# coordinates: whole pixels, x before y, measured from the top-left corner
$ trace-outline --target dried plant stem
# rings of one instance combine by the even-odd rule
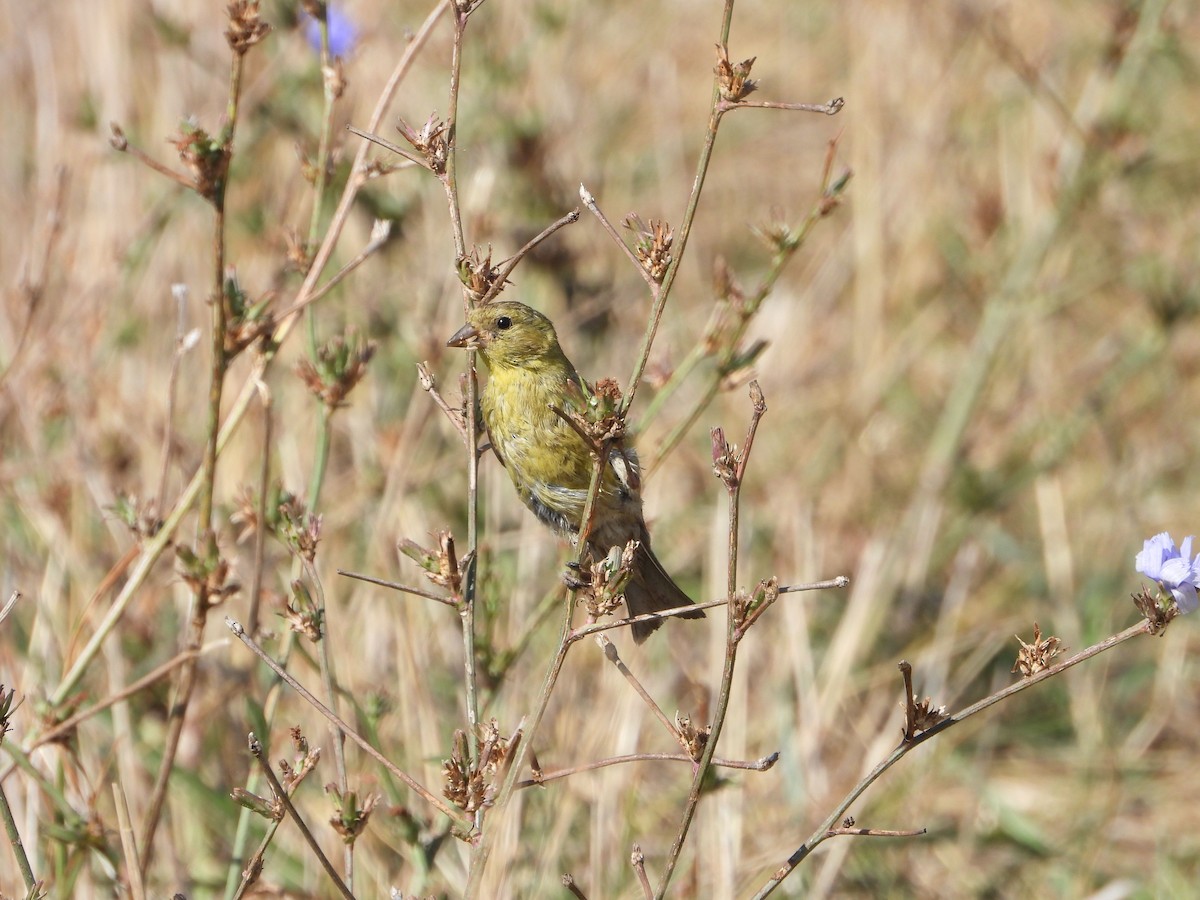
[[[914,748],[961,722],[1012,696],[1139,635],[1154,633],[1154,625],[1148,620],[1144,620],[1028,678],[1023,679],[949,716],[938,724],[901,742],[888,756],[871,770],[837,805],[807,840],[796,849],[754,896],[754,900],[767,897],[822,841],[845,832],[834,827],[858,798],[889,769]]]
[[[122,690],[108,697],[104,700],[62,721],[38,737],[25,752],[31,753],[38,748],[57,739],[73,730],[85,720],[145,689],[170,673],[196,655],[201,655],[215,648],[226,646],[226,641],[222,640],[209,643],[198,651],[184,650],[170,660],[157,667]],[[0,775],[0,782],[6,779],[12,770],[12,766]]]
[[[645,868],[644,855],[639,844],[634,844],[632,849],[631,858],[631,864],[634,869],[645,900],[651,900],[653,897],[653,891]]]
[[[844,105],[844,99],[839,97],[822,104],[804,103],[793,103],[769,101],[722,101],[717,106],[723,112],[752,108],[815,112],[827,115],[836,115]]]
[[[247,619],[249,632],[258,634],[267,530],[265,524],[267,517],[267,497],[270,491],[270,465],[273,425],[273,405],[271,395],[264,385],[260,393],[263,407],[263,433],[257,507],[257,524],[254,535],[254,546]]]
[[[263,775],[270,785],[273,793],[296,824],[306,842],[315,855],[318,861],[342,896],[354,900],[354,896],[339,876],[294,806],[287,792],[281,785],[263,754],[261,744],[251,732],[249,738],[251,753],[259,764]]]
[[[174,419],[177,394],[177,385],[181,362],[188,349],[185,326],[185,310],[187,291],[186,286],[177,285],[171,290],[177,301],[177,329],[166,391],[167,399],[164,430],[158,484],[153,503],[155,514],[166,507],[166,493],[172,444],[174,437]]]
[[[389,588],[398,591],[438,602],[451,607],[458,607],[454,599],[441,596],[426,590],[363,574],[337,569],[338,574],[347,577]]]
[[[779,594],[829,589],[834,588],[839,589],[847,587],[851,581],[848,576],[843,575],[824,581],[781,586],[777,589]]]
[[[201,468],[193,476],[160,529],[145,545],[135,568],[87,644],[50,697],[51,704],[61,704],[75,688],[103,643],[165,549],[170,546],[180,523],[190,510],[199,493],[204,473]],[[290,312],[303,307],[316,289],[316,282],[330,259],[365,177],[362,173],[368,146],[362,145],[356,155],[352,169],[355,174],[348,180],[323,242],[316,254]],[[451,4],[451,0],[440,0],[427,17],[399,60],[377,102],[368,126],[372,130],[378,127],[403,79],[419,52],[425,45],[439,17]],[[273,356],[262,356],[245,382],[222,427],[218,443],[218,453],[225,446],[242,421]],[[282,318],[272,341],[282,344],[294,326],[296,317]]]
[[[338,690],[329,649],[329,616],[322,582],[312,561],[304,557],[303,562],[305,573],[312,587],[319,611],[321,627],[321,638],[318,642],[317,653],[327,707],[338,716]],[[345,735],[337,724],[330,721],[330,736],[333,748],[338,788],[343,796],[349,792],[348,772],[345,755]],[[347,884],[353,886],[353,842],[343,846],[345,879]]]
[[[232,618],[226,617],[225,622],[228,628],[278,676],[324,717],[336,726],[365,752],[426,801],[461,826],[470,827],[472,822],[460,811],[450,806],[390,761],[364,738],[335,714],[268,655],[254,639]]]
[[[319,232],[325,196],[328,169],[329,165],[333,110],[335,99],[332,82],[329,76],[331,69],[328,20],[326,15],[317,18],[320,38],[320,62],[323,86],[323,106],[314,183],[313,204],[308,239],[310,245],[316,242]]]
[[[587,771],[592,771],[616,765],[652,761],[670,761],[694,764],[695,760],[690,755],[682,753],[638,753],[608,758],[594,762],[541,774],[536,778],[527,779],[517,782],[516,789],[522,789],[537,786]],[[763,772],[772,768],[779,759],[779,753],[775,752],[757,760],[733,760],[713,757],[712,765],[724,768]]]
[[[673,246],[673,258],[654,297],[648,326],[643,339],[635,366],[625,389],[620,411],[623,417],[630,409],[648,362],[652,345],[682,260],[694,221],[721,119],[722,113],[719,108],[720,95],[718,86],[714,80],[710,115],[688,202],[676,241]],[[733,12],[734,0],[725,0],[720,36],[721,46],[727,44]]]
[[[717,354],[716,365],[707,376],[701,393],[687,414],[672,430],[656,450],[645,467],[648,474],[653,472],[692,428],[719,392],[723,380],[731,374],[738,350],[753,318],[774,288],[786,267],[800,247],[805,243],[813,227],[827,213],[833,161],[837,141],[830,141],[824,165],[820,196],[800,226],[778,242],[770,265],[751,296],[741,303],[735,328],[723,338],[721,346],[712,349],[706,340],[699,343],[692,349],[651,401],[637,423],[636,430],[642,430],[668,403],[671,398],[704,359]]]
[[[236,886],[235,890],[227,886],[227,895],[232,900],[240,900],[255,882],[262,866],[266,851],[282,823],[282,820],[271,820],[268,824],[264,835],[254,853],[247,862],[240,874],[240,881]]]
[[[580,198],[589,211],[596,217],[604,229],[615,242],[638,271],[649,287],[652,298],[657,298],[660,291],[660,285],[652,276],[601,210],[592,194],[582,183],[579,189]]]
[[[479,712],[475,640],[475,605],[477,588],[478,522],[478,462],[479,424],[477,410],[479,393],[475,350],[468,350],[465,411],[468,492],[467,515],[467,542],[470,561],[463,584],[462,601],[459,611],[462,631],[465,698],[469,732],[477,755],[479,751]],[[461,77],[462,45],[471,10],[456,2],[451,6],[454,24],[446,133],[447,149],[445,169],[440,176],[446,195],[457,262],[465,259],[467,254],[457,184],[457,116]],[[471,305],[471,297],[465,283],[462,288],[464,311],[468,311]],[[477,826],[482,820],[482,809],[476,817]]]
[[[497,818],[505,810],[516,788],[528,754],[533,745],[567,654],[572,644],[572,622],[576,598],[575,591],[568,589],[563,606],[563,616],[559,642],[554,656],[548,668],[532,712],[527,718],[522,744],[510,756],[509,768],[498,793],[490,817]],[[576,563],[582,565],[604,471],[607,464],[609,446],[606,442],[601,453],[595,454],[592,476],[581,518],[580,530],[576,538]],[[494,822],[492,827],[485,829],[472,851],[468,882],[465,894],[467,900],[479,896],[483,876],[491,850],[492,836],[497,830]]]
[[[26,889],[31,895],[37,883],[34,875],[14,818],[12,811],[2,787],[0,785],[0,815],[3,819],[7,837],[18,865]]]
[[[125,864],[125,869],[128,874],[130,894],[134,900],[145,900],[145,889],[138,857],[137,847],[130,816],[125,792],[119,784],[113,782],[112,787],[121,843]]]
[[[531,239],[501,266],[492,285],[480,300],[479,305],[488,302],[503,290],[508,277],[519,263],[526,255],[556,232],[567,225],[576,223],[580,216],[578,208],[574,208],[544,229],[537,235]]]
[[[473,448],[463,410],[452,408],[437,388],[435,378],[425,362],[417,363],[418,380],[422,388],[429,393],[434,402],[460,434],[465,446]]]
[[[898,830],[842,827],[829,829],[826,837],[846,836],[863,837],[913,837],[925,835],[929,832],[927,828]]]
[[[606,659],[611,662],[647,705],[655,716],[664,726],[676,742],[682,742],[678,729],[645,688],[624,663],[620,658],[615,646],[606,636],[601,634],[596,636],[596,642],[603,652]]]
[[[318,288],[296,300],[292,305],[276,314],[276,318],[281,322],[293,315],[307,308],[325,296],[383,246],[389,240],[391,233],[390,221],[378,220],[370,238],[357,255],[345,264],[331,278]]]
[[[24,772],[30,779],[50,800],[63,819],[70,822],[81,822],[85,817],[77,812],[60,788],[37,768],[26,753],[11,743],[4,743],[4,749],[13,760],[14,764]]]
[[[662,900],[667,890],[699,803],[703,783],[710,769],[728,709],[738,647],[742,636],[742,623],[732,604],[728,607],[726,651],[714,715],[702,753],[695,770],[678,833],[667,856],[662,877],[655,892],[655,900]],[[759,422],[767,408],[756,381],[751,382],[752,411],[745,441],[737,457],[734,471],[722,476],[727,488],[729,509],[728,536],[727,594],[732,600],[737,592],[737,572],[739,545],[739,524],[740,492]],[[716,443],[714,439],[714,456],[716,452]]]
[[[6,364],[0,361],[0,397],[4,396],[9,377],[16,369],[27,347],[37,310],[45,294],[48,275],[52,270],[51,263],[59,246],[59,242],[68,219],[64,212],[68,193],[69,171],[65,165],[59,164],[55,169],[54,195],[46,219],[45,235],[36,272],[30,263],[23,265],[17,286],[17,294],[24,299],[25,316]]]
[[[212,518],[221,418],[221,404],[228,361],[225,348],[227,321],[225,281],[225,199],[227,176],[223,175],[214,187],[210,198],[214,212],[212,239],[213,275],[210,377],[206,436],[198,510],[198,555],[214,566],[219,558]],[[143,821],[141,837],[141,876],[144,880],[153,851],[153,845],[191,698],[198,679],[197,661],[194,656],[182,665],[170,710],[162,757]],[[231,55],[227,121],[222,136],[222,153],[231,154],[236,126],[244,56],[235,50]],[[198,651],[201,646],[210,603],[207,584],[201,584],[195,590],[185,649]]]
[[[250,809],[243,807],[239,816],[226,878],[225,895],[230,900],[241,897],[254,881],[253,876],[276,832],[280,823],[276,821],[271,822],[253,855],[243,863],[246,846],[250,836],[251,822],[255,815]],[[262,719],[269,728],[274,721],[282,691],[283,679],[273,675],[273,681],[268,689],[262,712]],[[296,636],[295,632],[288,630],[282,634],[279,653],[280,667],[286,668],[290,659]],[[253,792],[259,791],[258,773],[252,769],[247,780],[247,790]]]

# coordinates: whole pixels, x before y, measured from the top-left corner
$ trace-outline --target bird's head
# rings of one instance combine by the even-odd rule
[[[490,369],[503,368],[527,368],[561,361],[562,353],[552,323],[541,313],[521,303],[513,301],[494,301],[469,311],[466,323],[447,342],[447,346],[478,350]]]

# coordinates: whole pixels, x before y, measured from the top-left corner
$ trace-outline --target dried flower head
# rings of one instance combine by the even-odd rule
[[[478,725],[479,758],[471,760],[469,743],[466,733],[460,729],[456,731],[450,759],[443,761],[443,796],[469,814],[485,806],[490,805],[493,793],[492,783],[507,757],[508,751],[508,741],[500,735],[496,720]]]
[[[949,717],[945,706],[934,706],[931,698],[927,697],[925,699],[914,703],[911,710],[912,714],[911,725],[912,734],[916,734],[930,729],[944,721]]]
[[[315,249],[295,228],[288,228],[285,234],[286,256],[287,267],[293,271],[304,274],[308,271],[315,254]]]
[[[623,226],[634,233],[634,251],[637,258],[651,278],[657,283],[661,283],[673,259],[671,248],[673,241],[673,231],[665,221],[651,219],[648,224],[635,214],[629,214],[623,221]]]
[[[161,528],[162,520],[156,513],[154,501],[139,502],[136,496],[120,493],[107,510],[126,526],[139,539],[152,536]]]
[[[230,148],[224,139],[211,136],[202,128],[189,119],[180,124],[180,134],[168,140],[175,146],[180,159],[191,174],[194,188],[202,197],[214,202],[219,196],[223,195],[230,157]]]
[[[401,119],[396,126],[404,138],[424,157],[429,168],[437,175],[444,175],[449,154],[448,125],[437,118],[436,114],[431,114],[419,133]]]
[[[256,302],[252,302],[247,294],[241,287],[235,270],[231,268],[226,274],[224,281],[224,300],[227,311],[227,319],[224,343],[224,348],[227,359],[231,359],[259,340],[268,341],[273,333],[275,322],[269,308],[275,297],[274,291],[269,291]]]
[[[640,542],[631,539],[624,547],[614,545],[605,557],[591,563],[588,578],[579,591],[579,602],[585,606],[590,617],[596,619],[613,614],[624,601],[624,590],[632,576]]]
[[[346,397],[366,374],[367,365],[375,352],[374,342],[359,340],[354,329],[348,329],[344,335],[337,336],[318,349],[315,360],[303,360],[296,367],[297,374],[313,394],[322,400],[330,411],[346,404]]]
[[[1033,641],[1029,644],[1016,635],[1021,646],[1012,670],[1014,674],[1019,672],[1023,678],[1028,678],[1049,667],[1053,659],[1065,651],[1065,645],[1058,637],[1053,636],[1043,639],[1039,624],[1035,622]]]
[[[737,472],[741,462],[741,453],[736,445],[727,441],[723,431],[720,427],[713,427],[711,431],[711,445],[713,468],[714,475],[724,482],[728,488],[735,486],[737,481]]]
[[[602,378],[592,386],[568,382],[564,387],[565,409],[554,409],[588,444],[593,454],[597,457],[606,450],[616,473],[627,485],[640,485],[640,475],[636,455],[619,445],[626,432],[625,420],[620,410],[621,393],[619,385],[613,378]]]
[[[1133,602],[1139,611],[1151,624],[1151,634],[1162,634],[1168,623],[1181,614],[1178,605],[1173,602],[1164,602],[1164,596],[1161,592],[1158,596],[1151,595],[1148,589],[1143,588],[1140,592],[1132,595]]]
[[[236,55],[244,55],[250,48],[264,39],[271,29],[270,25],[260,18],[259,0],[236,0],[228,4],[227,11],[229,26],[225,33],[227,41]]]
[[[314,560],[321,536],[322,516],[307,513],[304,504],[292,497],[289,502],[282,503],[278,506],[279,518],[277,533],[288,547],[309,562]]]
[[[314,644],[322,639],[323,612],[303,582],[296,580],[291,583],[292,593],[292,600],[284,601],[284,609],[279,614],[285,621],[291,631],[305,636]]]
[[[745,98],[756,89],[756,82],[748,78],[756,57],[752,57],[736,64],[730,64],[727,47],[721,44],[716,44],[718,62],[714,69],[718,82],[718,88],[722,99],[728,102],[735,103]]]
[[[175,546],[179,573],[183,579],[202,600],[213,607],[240,590],[240,584],[229,579],[231,572],[230,563],[220,555],[214,541],[200,554],[181,544]]]
[[[694,726],[689,716],[681,714],[677,711],[675,717],[675,723],[681,745],[683,749],[694,761],[698,761],[702,755],[708,739],[711,733],[711,725],[700,728]]]
[[[335,100],[339,99],[343,96],[348,85],[348,80],[345,76],[343,61],[340,55],[334,58],[331,64],[322,68],[323,80],[329,96]]]
[[[0,744],[2,744],[5,736],[11,729],[10,717],[21,704],[17,703],[14,706],[15,689],[9,688],[6,692],[4,685],[0,684]]]
[[[457,269],[460,280],[467,289],[473,303],[477,303],[490,293],[500,273],[499,266],[492,266],[492,250],[489,246],[485,255],[481,247],[475,245],[470,254],[460,257],[457,261]]]
[[[445,588],[456,597],[461,597],[463,580],[471,554],[461,560],[457,556],[454,538],[449,530],[442,530],[434,534],[438,542],[438,550],[430,550],[409,539],[402,539],[397,546],[401,553],[416,562],[424,571],[425,576],[433,583]]]
[[[334,798],[335,814],[329,819],[330,823],[345,844],[352,846],[365,829],[372,813],[381,798],[379,794],[372,792],[360,801],[357,793],[353,791],[341,792],[335,783],[325,785],[325,791]]]

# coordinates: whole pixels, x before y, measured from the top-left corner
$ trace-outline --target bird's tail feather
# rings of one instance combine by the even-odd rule
[[[625,590],[626,605],[630,616],[637,616],[688,605],[694,603],[669,576],[651,550],[647,539],[638,550],[638,556],[630,579]],[[631,627],[633,639],[639,644],[645,641],[650,634],[662,625],[663,619],[634,623]],[[693,619],[705,617],[703,610],[692,610],[677,617]]]

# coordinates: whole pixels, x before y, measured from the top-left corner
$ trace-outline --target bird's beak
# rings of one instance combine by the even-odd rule
[[[447,346],[461,348],[474,349],[478,347],[479,332],[474,326],[468,323],[458,330],[447,342]]]

